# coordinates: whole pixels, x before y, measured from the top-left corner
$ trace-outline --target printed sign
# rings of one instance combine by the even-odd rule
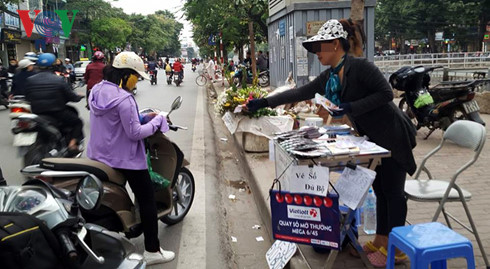
[[[279,35],[282,36],[280,37],[285,36],[286,32],[286,21],[285,19],[281,19],[283,20],[279,21]]]
[[[273,235],[275,239],[304,244],[319,246],[332,249],[339,249],[340,245],[340,216],[338,198],[337,194],[330,194],[326,197],[304,194],[293,193],[274,190],[270,190]]]
[[[328,187],[329,183],[329,168],[321,166],[314,166],[310,167],[307,165],[299,165],[297,166],[293,166],[290,172],[289,178],[290,182],[289,187],[289,191],[296,193],[300,193],[317,195],[322,196],[327,196]]]
[[[307,34],[306,32],[307,37],[310,37],[316,35],[321,27],[326,21],[310,21],[306,23]]]
[[[276,240],[269,250],[267,251],[266,255],[266,259],[270,269],[281,269],[285,267],[297,250],[297,244],[280,240]]]

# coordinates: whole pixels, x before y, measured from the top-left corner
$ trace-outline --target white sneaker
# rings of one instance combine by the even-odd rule
[[[163,263],[165,263],[171,261],[175,258],[175,253],[171,251],[167,251],[160,248],[160,252],[149,252],[145,250],[143,255],[148,265]]]

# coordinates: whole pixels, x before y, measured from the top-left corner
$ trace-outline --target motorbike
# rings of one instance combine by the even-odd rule
[[[142,269],[147,266],[142,255],[136,253],[136,247],[125,237],[95,224],[89,223],[81,216],[81,212],[91,212],[97,210],[102,200],[103,188],[102,183],[94,176],[88,172],[79,175],[83,178],[73,191],[68,191],[57,187],[38,179],[29,180],[21,186],[0,186],[0,218],[19,221],[27,219],[39,222],[37,226],[21,231],[32,239],[24,239],[17,234],[3,237],[2,242],[9,251],[15,251],[15,245],[28,244],[25,240],[35,240],[36,246],[25,246],[25,250],[31,253],[14,253],[13,258],[2,261],[2,268],[43,268],[70,268],[125,268]],[[44,233],[46,239],[40,239],[39,229]],[[38,248],[43,248],[43,253],[37,252]],[[16,226],[15,222],[6,226]],[[9,232],[4,226],[3,231]],[[14,258],[18,256],[27,258]],[[8,245],[9,240],[13,241]]]
[[[196,70],[196,64],[192,64],[192,71],[195,72]]]
[[[181,82],[182,84],[183,78],[182,71],[178,72],[174,72],[174,83],[177,85],[175,86],[180,86]]]
[[[38,115],[31,113],[15,112],[18,116],[12,119],[11,126],[11,130],[14,135],[13,146],[18,147],[18,152],[19,156],[23,156],[23,162],[24,166],[40,163],[43,158],[50,157],[61,157],[68,156],[68,145],[69,139],[66,134],[71,133],[71,127],[66,127],[62,128],[56,120],[46,115]],[[83,138],[77,138],[81,141],[79,147],[80,153],[72,157],[79,158],[83,151]],[[78,115],[78,111],[73,107],[67,105],[66,107]]]
[[[475,94],[474,89],[477,85],[479,81],[451,82],[444,82],[435,86],[430,89],[430,77],[429,73],[435,69],[443,67],[439,66],[433,67],[421,66],[414,67],[404,67],[394,73],[390,76],[389,81],[393,88],[404,92],[401,96],[399,107],[412,121],[418,130],[422,127],[427,127],[429,132],[424,139],[426,139],[437,129],[446,130],[451,123],[457,120],[464,119],[474,121],[484,125],[486,124],[480,117],[478,104],[474,99]]]
[[[131,199],[125,187],[126,179],[116,170],[100,162],[87,159],[46,158],[38,165],[29,166],[22,169],[21,173],[29,178],[40,178],[54,185],[73,190],[85,174],[89,173],[102,181],[104,192],[100,208],[94,212],[85,212],[84,217],[91,222],[116,232],[123,232],[129,238],[137,237],[142,233],[142,229],[137,206]],[[190,209],[194,198],[195,188],[194,178],[191,172],[187,167],[190,163],[185,159],[183,153],[176,144],[172,142],[160,131],[148,138],[146,142],[152,168],[156,172],[171,182],[167,187],[159,186],[153,189],[157,206],[158,218],[163,222],[169,225],[173,225],[182,221]],[[173,110],[179,109],[183,99],[179,96],[173,103],[168,113],[160,112],[166,114],[168,119]],[[169,123],[170,131],[185,130],[188,128]],[[143,114],[158,111],[154,109],[145,109],[139,112]]]
[[[157,84],[157,76],[156,71],[152,70],[150,70],[149,73],[150,77],[150,81],[151,85]]]
[[[240,86],[245,80],[247,84],[249,84],[253,83],[253,75],[250,69],[245,66],[241,64],[239,64],[233,76],[233,80],[235,84],[235,85]],[[257,76],[258,78],[258,84],[263,87],[265,87],[269,85],[269,70],[265,70],[260,72],[259,72]],[[246,78],[242,77],[245,75],[243,75],[246,70]]]
[[[170,85],[172,84],[172,73],[170,72],[166,72],[167,84]]]

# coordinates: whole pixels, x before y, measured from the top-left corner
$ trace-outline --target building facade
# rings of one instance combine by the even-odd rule
[[[283,86],[290,72],[298,86],[302,86],[317,76],[328,67],[322,66],[315,55],[306,51],[302,46],[302,42],[315,34],[323,23],[330,19],[350,18],[350,11],[351,1],[299,0],[269,0],[268,36],[269,50],[270,81],[272,87]],[[365,0],[364,23],[364,29],[366,36],[366,40],[364,54],[368,59],[372,61],[374,57],[374,14],[375,0]]]

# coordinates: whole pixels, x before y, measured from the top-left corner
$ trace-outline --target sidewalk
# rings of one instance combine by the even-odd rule
[[[490,115],[483,114],[482,118],[487,124],[487,144],[476,163],[462,174],[457,181],[458,185],[472,193],[472,199],[469,203],[470,210],[479,231],[487,256],[490,252],[490,209],[488,205],[490,201],[490,186],[489,181],[490,177],[485,166],[490,163],[490,146],[489,142],[490,136]],[[269,189],[275,176],[275,169],[274,162],[269,160],[267,153],[244,153],[242,162],[249,178],[248,183],[251,189],[263,221],[269,224],[265,227],[272,238],[270,223],[271,217],[270,212]],[[434,176],[440,178],[446,178],[451,175],[462,165],[461,161],[464,156],[470,156],[472,153],[461,152],[455,146],[446,145],[427,165]],[[306,245],[298,245],[300,249],[290,262],[290,268],[322,268],[328,255],[315,253],[311,247]],[[408,219],[412,224],[430,222],[437,208],[437,203],[423,203],[408,201]],[[425,155],[439,144],[442,138],[442,132],[437,130],[426,140],[422,140],[428,129],[423,128],[418,131],[417,146],[414,150],[414,155],[418,164]],[[352,269],[365,268],[361,260],[350,255],[348,251],[342,251],[336,258],[334,268],[347,268]],[[474,236],[456,223],[452,222],[454,230],[470,239],[473,243],[477,268],[484,268],[484,262]],[[457,203],[447,203],[446,210],[465,223],[467,219],[461,204]],[[448,268],[466,268],[466,263],[464,259],[454,259],[449,261]],[[365,235],[360,227],[359,231],[361,244],[373,238]],[[243,151],[240,143],[242,134],[235,134],[234,144]],[[218,93],[222,90],[221,83],[214,83]],[[409,268],[409,263],[395,267],[397,268]],[[438,221],[445,224],[442,213]]]

